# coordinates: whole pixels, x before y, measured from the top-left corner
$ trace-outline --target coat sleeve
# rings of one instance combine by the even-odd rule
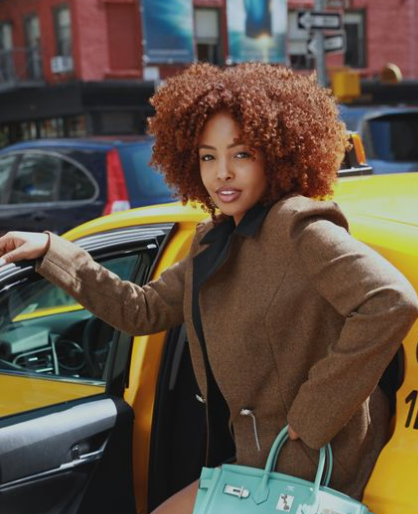
[[[372,393],[385,369],[396,352],[418,315],[418,307],[416,293],[404,276],[378,253],[349,235],[345,218],[334,202],[315,202],[316,207],[295,209],[291,215],[289,234],[295,258],[308,279],[320,295],[326,299],[345,320],[340,336],[328,350],[327,356],[313,365],[309,372],[307,381],[300,387],[288,413],[288,422],[305,443],[312,448],[319,448],[331,440],[347,423],[359,407]]]
[[[184,277],[189,256],[165,271],[160,278],[141,287],[129,281],[123,281],[116,275],[94,261],[88,253],[72,243],[51,233],[48,253],[37,263],[36,271],[53,283],[63,289],[87,309],[114,327],[133,335],[141,335],[153,333],[168,329],[182,323],[183,319]]]

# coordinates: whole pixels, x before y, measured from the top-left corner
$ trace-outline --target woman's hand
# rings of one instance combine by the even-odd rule
[[[42,257],[48,249],[49,245],[49,235],[44,233],[14,232],[10,232],[0,238],[0,266],[21,260],[36,259]]]
[[[299,435],[292,429],[290,425],[288,427],[288,431],[289,437],[291,440],[295,440],[299,439]]]

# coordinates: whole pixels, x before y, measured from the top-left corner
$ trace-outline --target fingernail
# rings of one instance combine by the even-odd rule
[[[6,263],[6,261],[2,258],[0,258],[0,266],[4,266]]]

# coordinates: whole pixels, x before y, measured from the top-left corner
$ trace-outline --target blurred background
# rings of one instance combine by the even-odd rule
[[[418,44],[418,2],[414,0],[302,0],[89,0],[0,0],[0,146],[35,138],[96,135],[139,134],[144,132],[146,118],[151,112],[148,99],[160,82],[194,61],[207,61],[221,66],[252,59],[285,64],[304,74],[315,68],[317,57],[315,19],[306,15],[319,10],[340,15],[340,22],[324,26],[326,81],[343,101],[353,103],[417,102]]]
[[[153,114],[148,99],[167,78],[196,61],[228,66],[247,61],[258,61],[290,66],[298,73],[309,74],[316,70],[319,82],[332,89],[341,106],[341,116],[349,130],[358,132],[363,140],[367,158],[375,174],[418,170],[418,55],[418,0],[213,0],[0,0],[0,233],[9,230],[51,230],[61,233],[89,219],[129,208],[174,201],[173,193],[148,165],[153,141],[145,135],[147,117]]]

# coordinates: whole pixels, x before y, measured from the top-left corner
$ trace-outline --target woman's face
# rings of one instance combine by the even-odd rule
[[[264,159],[260,151],[249,147],[240,140],[240,126],[227,111],[221,111],[210,118],[207,122],[202,133],[199,144],[199,157],[201,178],[205,187],[213,201],[223,214],[234,217],[235,224],[238,224],[249,209],[259,202],[266,190],[267,182],[264,170]]]

